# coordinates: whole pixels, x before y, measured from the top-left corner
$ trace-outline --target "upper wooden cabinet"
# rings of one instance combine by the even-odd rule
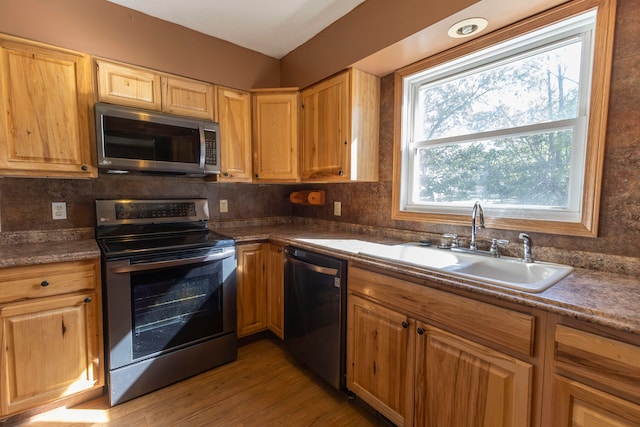
[[[252,91],[252,118],[254,169],[254,179],[259,182],[263,181],[278,182],[294,182],[299,181],[298,159],[298,139],[299,91],[295,88],[284,88],[282,89],[261,89]]]
[[[215,90],[215,121],[219,122],[220,130],[221,158],[221,172],[218,177],[218,181],[237,182],[252,182],[252,155],[251,132],[251,95],[246,92],[216,85]]]
[[[95,137],[92,131],[93,89],[90,56],[81,53],[7,36],[0,34],[0,101],[2,109],[0,116],[0,174],[15,176],[44,176],[78,178],[97,178],[95,155]]]
[[[178,115],[200,118],[210,120],[214,120],[214,88],[212,84],[180,77],[126,64],[96,58],[98,89],[98,101],[165,112]]]
[[[380,81],[377,77],[355,69],[350,69],[302,90],[302,112],[301,175],[302,181],[377,181],[379,165],[379,129]]]

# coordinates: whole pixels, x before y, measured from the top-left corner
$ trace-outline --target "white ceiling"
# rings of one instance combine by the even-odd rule
[[[200,32],[270,56],[279,59],[307,41],[360,4],[365,0],[279,0],[275,1],[255,0],[189,0],[185,1],[167,0],[107,0],[112,2],[163,20],[172,22]]]

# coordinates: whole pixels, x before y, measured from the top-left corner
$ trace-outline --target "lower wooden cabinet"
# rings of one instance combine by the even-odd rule
[[[267,292],[267,307],[268,329],[280,338],[284,340],[284,249],[281,245],[269,244],[268,267]]]
[[[1,343],[2,349],[0,378],[0,411],[2,416],[10,415],[57,400],[102,387],[103,383],[103,363],[101,310],[99,276],[99,259],[64,263],[0,269],[0,300]],[[24,297],[10,302],[16,284],[21,284],[24,291]]]
[[[347,387],[398,426],[406,425],[407,416],[411,419],[412,401],[410,358],[415,342],[415,335],[409,329],[415,330],[414,323],[410,324],[407,316],[355,295],[349,293],[347,319],[348,323],[347,342]]]
[[[415,377],[414,426],[530,426],[531,379],[532,365],[489,348],[418,322],[417,331]]]
[[[516,357],[435,326],[429,322],[429,315],[418,307],[422,302],[437,312],[440,305],[433,290],[426,292],[424,300],[420,295],[421,286],[351,267],[349,277],[347,345],[347,387],[366,402],[398,426],[531,426],[531,415],[534,366]],[[462,317],[469,315],[466,298],[449,295],[450,303],[455,299]],[[485,316],[492,306],[487,306],[477,317]],[[415,313],[425,313],[423,320]],[[413,295],[402,299],[400,295]],[[496,306],[495,310],[507,310]]]
[[[267,269],[268,245],[260,243],[237,245],[237,337],[244,337],[267,329]]]
[[[241,244],[237,246],[237,317],[238,321],[237,330],[238,337],[242,337],[269,329],[280,338],[284,339],[284,254],[282,246],[268,243]]]
[[[555,425],[584,427],[619,426],[640,426],[640,345],[640,338],[625,336],[633,342],[626,342],[619,336],[603,336],[610,331],[602,331],[603,335],[582,330],[572,325],[556,324],[555,335],[549,340],[553,345],[553,391],[549,405],[552,409],[553,419],[549,421]]]

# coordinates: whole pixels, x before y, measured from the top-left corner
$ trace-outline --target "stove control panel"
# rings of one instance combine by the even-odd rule
[[[208,205],[206,199],[161,200],[135,200],[124,199],[120,200],[102,200],[96,201],[96,209],[98,226],[102,225],[129,224],[138,223],[140,224],[179,221],[200,221],[209,219]]]

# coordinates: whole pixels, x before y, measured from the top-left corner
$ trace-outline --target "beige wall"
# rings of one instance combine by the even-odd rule
[[[477,2],[479,0],[453,0],[441,1],[407,0],[394,1],[384,0],[367,0],[351,12],[301,46],[281,59],[281,81],[283,86],[293,86],[304,87],[314,83],[359,61]],[[398,67],[408,64],[400,64]]]
[[[254,87],[278,87],[280,83],[278,60],[218,39],[127,9],[104,0],[0,0],[0,32],[5,33],[122,61],[188,77],[241,89],[250,89]]]

